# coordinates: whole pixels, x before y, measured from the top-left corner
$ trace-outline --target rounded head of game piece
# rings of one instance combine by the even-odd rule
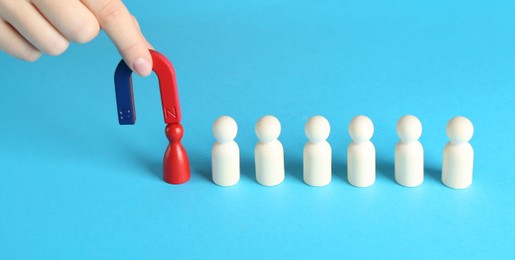
[[[419,139],[422,133],[422,125],[419,119],[416,117],[412,115],[407,115],[400,118],[397,124],[396,129],[398,135],[402,142],[410,142],[415,141]]]
[[[237,125],[235,121],[232,117],[226,116],[221,116],[214,122],[212,130],[214,136],[218,143],[224,143],[228,142],[233,141],[237,134],[238,129]]]
[[[269,115],[268,115],[259,119],[256,125],[255,130],[257,136],[260,141],[260,142],[265,143],[276,140],[279,136],[281,131],[281,125],[279,121],[276,117]]]
[[[182,139],[184,131],[184,130],[181,124],[177,123],[173,124],[168,124],[165,129],[165,133],[167,137],[170,142],[178,142]]]
[[[372,137],[374,132],[374,127],[372,121],[368,117],[361,115],[360,115],[353,118],[350,123],[348,129],[349,134],[353,141],[357,143],[369,141]]]
[[[468,142],[472,138],[474,130],[473,126],[470,120],[462,116],[458,116],[451,119],[448,123],[446,129],[446,133],[451,142],[452,143],[457,144],[464,143]]]
[[[327,119],[322,116],[312,116],[308,121],[305,126],[305,133],[308,139],[312,142],[317,142],[324,141],[329,137],[330,131],[330,125]]]

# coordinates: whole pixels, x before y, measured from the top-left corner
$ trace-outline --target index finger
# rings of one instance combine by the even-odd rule
[[[121,0],[81,0],[92,12],[96,17],[100,25],[115,45],[125,61],[132,70],[141,76],[148,76],[152,70],[152,59],[146,41],[133,21],[133,17]]]

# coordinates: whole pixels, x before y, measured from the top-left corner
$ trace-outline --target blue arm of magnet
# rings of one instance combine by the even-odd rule
[[[114,77],[115,81],[116,102],[117,102],[118,115],[119,125],[131,125],[135,124],[136,118],[134,100],[133,90],[132,83],[131,70],[122,59],[116,69]]]

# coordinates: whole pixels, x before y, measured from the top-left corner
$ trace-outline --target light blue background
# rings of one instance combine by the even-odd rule
[[[104,34],[88,45],[73,45],[62,57],[45,57],[31,65],[0,54],[0,250],[1,259],[44,258],[50,259],[101,258],[153,259],[158,258],[347,258],[515,258],[515,169],[514,164],[515,2],[508,1],[169,1],[126,1],[150,42],[174,63],[177,73],[185,131],[183,142],[191,159],[192,177],[186,185],[172,186],[161,181],[161,160],[167,144],[156,77],[133,78],[138,119],[136,126],[119,126],[117,120],[112,72],[121,58]],[[471,143],[475,149],[474,184],[467,190],[451,190],[440,182],[442,149],[447,141],[444,128],[449,119],[460,114],[470,118],[476,129]],[[424,184],[417,188],[406,188],[394,183],[393,168],[396,120],[404,114],[414,114],[422,120],[426,171]],[[263,187],[255,182],[253,152],[256,139],[253,126],[259,117],[271,113],[281,120],[287,172],[285,182],[276,187]],[[346,129],[351,118],[359,114],[368,115],[376,125],[373,140],[377,151],[377,182],[370,188],[354,188],[346,180],[346,148],[350,140]],[[302,182],[302,149],[306,140],[303,127],[309,117],[319,114],[327,117],[333,127],[329,140],[333,149],[333,182],[322,188],[309,187]],[[214,140],[211,133],[212,122],[220,115],[234,116],[240,129],[237,138],[241,151],[242,175],[240,183],[227,189],[210,182],[210,151]]]

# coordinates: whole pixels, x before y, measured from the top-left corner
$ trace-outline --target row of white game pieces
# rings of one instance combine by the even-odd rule
[[[469,187],[472,182],[473,161],[474,153],[473,149],[469,142],[473,134],[473,125],[467,118],[459,116],[453,118],[448,122],[446,130],[449,141],[444,147],[442,169],[442,182],[449,187],[457,189],[463,189]],[[422,124],[415,116],[407,115],[400,118],[395,129],[400,139],[395,148],[395,180],[401,185],[408,187],[416,187],[423,183],[424,175],[424,154],[422,145],[418,140],[422,133]],[[254,149],[255,158],[256,178],[258,183],[267,186],[274,186],[283,182],[285,176],[284,159],[284,153],[282,145],[278,139],[281,131],[281,126],[279,120],[273,116],[268,115],[259,119],[256,125],[255,131],[259,140]],[[373,122],[366,116],[361,115],[353,118],[350,123],[348,129],[352,142],[348,145],[347,156],[348,178],[349,183],[358,187],[367,187],[374,184],[376,177],[376,159],[375,148],[371,141],[374,130]],[[305,126],[305,131],[308,141],[304,146],[303,157],[303,177],[306,184],[313,186],[325,186],[331,182],[332,168],[331,164],[332,152],[330,144],[326,141],[330,133],[330,125],[327,119],[321,116],[314,116],[308,120]],[[213,134],[216,140],[212,150],[212,176],[214,183],[223,186],[233,186],[240,180],[240,153],[238,144],[234,140],[237,134],[237,125],[234,119],[228,116],[221,116],[213,124]]]

